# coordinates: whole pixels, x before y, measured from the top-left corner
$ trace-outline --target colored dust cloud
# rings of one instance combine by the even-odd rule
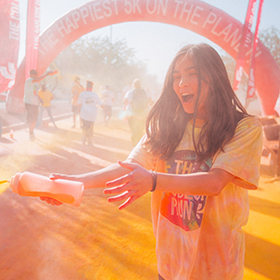
[[[64,205],[58,207],[49,205],[38,198],[20,196],[13,193],[6,183],[1,185],[0,206],[1,217],[0,222],[1,231],[0,235],[1,245],[0,279],[44,279],[77,280],[93,279],[104,280],[121,280],[125,279],[136,280],[157,279],[157,268],[155,250],[155,240],[152,227],[150,208],[150,192],[120,212],[116,203],[108,203],[102,189],[87,190],[79,207]],[[29,171],[46,176],[53,172],[65,174],[77,174],[96,170],[126,158],[132,148],[130,141],[130,134],[127,124],[118,119],[112,119],[112,123],[107,128],[101,121],[96,123],[94,134],[94,147],[81,145],[81,129],[70,129],[72,123],[70,118],[56,122],[59,130],[55,132],[49,129],[36,132],[36,142],[29,142],[28,133],[15,131],[14,137],[17,144],[7,146],[10,150],[2,156],[0,161],[1,175],[0,180],[8,179],[17,172]],[[268,183],[269,177],[262,175],[258,191],[249,191],[250,213],[248,224],[244,227],[246,242],[245,267],[244,280],[274,280],[279,279],[280,271],[280,203],[280,194],[279,181]]]

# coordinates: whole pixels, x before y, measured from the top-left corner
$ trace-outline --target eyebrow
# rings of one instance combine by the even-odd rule
[[[190,69],[195,69],[195,67],[193,66],[189,67],[187,67],[183,70],[185,71],[192,70]],[[180,71],[174,70],[173,69],[172,74],[178,73]]]

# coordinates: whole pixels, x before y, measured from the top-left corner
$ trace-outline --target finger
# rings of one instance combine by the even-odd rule
[[[59,206],[63,204],[63,203],[60,202],[54,199],[53,199],[46,197],[40,197],[41,200],[44,201],[49,204]]]
[[[126,175],[125,175],[121,177],[111,181],[107,182],[106,185],[108,187],[112,187],[123,186],[129,182],[129,179],[130,175],[128,174]]]
[[[125,192],[120,194],[116,196],[110,197],[107,199],[109,203],[110,202],[115,202],[122,201],[130,197],[132,195],[127,191]]]
[[[122,204],[117,208],[120,210],[121,210],[125,208],[131,204],[140,197],[135,196],[131,196],[133,197],[130,197]]]
[[[53,180],[60,179],[70,180],[69,176],[70,178],[70,176],[62,174],[59,174],[53,173],[49,175],[49,179]]]
[[[63,205],[62,204],[62,203],[56,200],[54,200],[54,204],[57,206]]]
[[[50,173],[49,179],[54,180],[60,178],[62,178],[62,176],[58,174],[52,173],[51,175]]]
[[[42,197],[42,200],[49,204],[50,204],[50,199],[47,197]]]
[[[54,199],[51,199],[50,197],[49,201],[51,205],[56,206],[58,206],[62,204],[58,201]]]
[[[130,191],[131,190],[129,186],[129,183],[123,185],[119,185],[115,187],[104,189],[104,194],[116,194],[126,192],[126,191]]]
[[[135,163],[130,163],[126,162],[118,161],[118,164],[122,167],[132,170],[133,170],[140,165],[137,164]]]
[[[122,190],[122,186],[117,186],[117,187],[106,189],[104,189],[103,193],[107,195],[110,194],[115,194],[120,193],[126,190]]]

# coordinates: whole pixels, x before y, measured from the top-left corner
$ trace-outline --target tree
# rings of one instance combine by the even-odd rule
[[[271,27],[266,29],[260,32],[259,37],[260,39],[269,50],[270,50],[271,54],[272,55],[279,66],[280,68],[280,31],[274,27],[273,26]]]
[[[92,37],[84,36],[71,44],[62,52],[58,55],[54,62],[56,66],[60,69],[62,76],[72,75],[70,76],[78,75],[86,79],[93,81],[97,90],[98,90],[101,85],[108,84],[113,92],[121,92],[125,86],[130,86],[135,78],[139,78],[144,86],[152,89],[158,86],[155,75],[151,78],[147,73],[147,66],[142,62],[137,59],[135,50],[128,47],[125,40],[117,41],[112,44],[108,37]]]

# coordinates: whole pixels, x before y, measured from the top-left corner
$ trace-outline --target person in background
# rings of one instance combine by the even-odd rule
[[[78,77],[76,77],[74,83],[74,84],[71,91],[72,95],[72,104],[73,120],[73,124],[72,128],[74,128],[76,127],[76,123],[77,115],[79,115],[79,106],[77,102],[79,98],[80,93],[84,91],[85,89],[80,83],[80,78]],[[82,122],[80,117],[80,127],[82,126]]]
[[[224,63],[216,50],[207,44],[195,44],[183,47],[175,56],[167,72],[161,95],[149,113],[146,124],[146,133],[125,161],[116,163],[94,172],[76,175],[51,174],[50,178],[54,180],[60,178],[83,182],[86,189],[105,187],[104,193],[108,195],[108,202],[122,202],[118,209],[123,209],[148,192],[152,192],[152,219],[156,242],[156,250],[158,265],[158,278],[168,280],[205,279],[203,280],[228,279],[243,280],[245,237],[242,228],[247,222],[249,213],[248,190],[256,190],[258,185],[260,161],[262,150],[262,127],[258,118],[248,114],[238,99],[231,86]],[[48,198],[41,198],[48,203],[59,205],[58,201]]]
[[[80,115],[82,122],[83,136],[82,143],[84,144],[93,145],[92,141],[93,135],[94,123],[96,119],[98,110],[98,106],[102,107],[103,108],[102,102],[96,93],[92,92],[93,86],[93,82],[89,81],[87,81],[86,89],[87,90],[82,92],[79,96],[77,103],[79,105],[79,109]]]
[[[39,84],[37,84],[50,74],[52,74],[52,72],[50,71],[43,75],[38,77],[38,73],[35,69],[31,69],[33,70],[30,70],[30,77],[26,80],[24,88],[24,101],[27,117],[27,122],[29,126],[29,137],[31,141],[35,140],[34,130],[38,116],[39,108],[40,104],[40,100],[38,96]]]
[[[108,85],[105,85],[105,89],[102,91],[101,95],[101,99],[103,103],[104,115],[104,120],[106,125],[107,125],[111,117],[112,113],[112,108],[114,101],[114,93],[110,90]]]
[[[48,115],[53,124],[55,128],[57,128],[51,112],[51,99],[52,101],[54,97],[52,93],[47,89],[45,84],[43,84],[42,83],[41,88],[38,92],[38,95],[41,101],[39,114],[38,121],[39,126],[43,125],[42,124],[43,115],[45,110],[47,110]]]
[[[137,146],[136,145],[144,134],[145,123],[149,108],[148,103],[149,105],[149,100],[147,92],[141,87],[141,83],[139,79],[135,79],[132,85],[133,89],[127,92],[124,98],[124,111],[127,111],[127,118],[128,122],[131,132],[131,141],[133,146]]]

